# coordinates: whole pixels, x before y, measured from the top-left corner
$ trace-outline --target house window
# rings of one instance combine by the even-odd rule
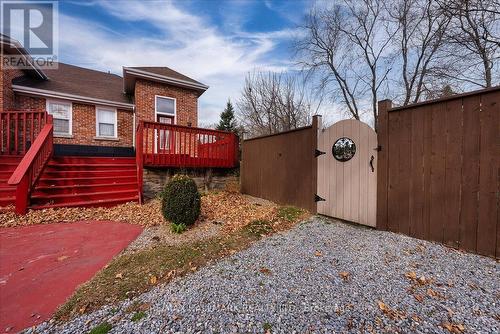
[[[175,124],[176,108],[176,99],[162,96],[155,96],[155,121],[158,122],[168,124]],[[169,129],[161,129],[156,132],[155,130],[157,143],[155,149],[157,153],[166,153],[171,150],[171,143],[172,137]]]
[[[176,103],[175,99],[167,97],[160,96],[156,96],[155,107],[155,111],[158,116],[158,114],[165,115],[170,115],[171,117],[175,117],[176,111]]]
[[[49,114],[53,116],[53,120],[54,132],[55,135],[71,135],[72,131],[72,106],[71,102],[53,101],[47,101],[47,110]]]
[[[117,113],[116,109],[100,107],[96,107],[96,132],[98,137],[117,138]]]

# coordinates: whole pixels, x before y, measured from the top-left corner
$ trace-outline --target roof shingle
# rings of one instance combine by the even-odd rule
[[[123,78],[117,75],[62,63],[58,63],[58,68],[43,70],[49,79],[47,80],[40,80],[26,76],[20,77],[13,80],[13,84],[31,88],[39,89],[99,99],[122,103],[132,103],[130,96],[126,95],[123,88]]]

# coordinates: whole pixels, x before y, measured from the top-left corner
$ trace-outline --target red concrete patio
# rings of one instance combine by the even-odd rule
[[[109,222],[83,221],[72,223],[64,223],[0,229],[0,332],[16,332],[49,319],[59,305],[63,303],[75,290],[77,286],[88,280],[141,233],[142,227],[125,223]]]

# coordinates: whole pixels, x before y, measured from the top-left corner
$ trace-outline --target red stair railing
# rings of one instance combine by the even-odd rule
[[[46,117],[47,122],[43,127],[40,132],[8,181],[8,185],[16,185],[16,197],[15,212],[18,214],[25,214],[28,206],[30,194],[41,173],[53,154],[53,131],[52,116],[48,115]]]
[[[144,165],[148,166],[165,167],[192,167],[197,168],[202,167],[225,168],[231,168],[237,166],[238,142],[238,138],[234,133],[222,131],[146,121],[141,121],[139,125],[136,138],[137,142],[136,149],[136,155],[137,159],[142,161]]]
[[[48,114],[44,111],[0,111],[0,155],[24,155],[28,150],[43,127],[47,122],[47,118]]]

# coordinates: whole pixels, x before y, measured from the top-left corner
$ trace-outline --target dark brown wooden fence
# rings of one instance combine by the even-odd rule
[[[312,126],[306,127],[273,135],[255,138],[243,141],[242,148],[241,177],[241,191],[246,194],[270,200],[285,205],[292,205],[306,209],[314,213],[316,212],[316,204],[314,197],[316,192],[317,160],[314,155],[317,145],[318,116],[314,116]]]
[[[417,238],[441,242],[451,246],[486,255],[500,257],[499,191],[500,187],[500,87],[474,92],[399,108],[391,108],[391,102],[387,100],[379,102],[378,140],[381,147],[378,157],[377,228],[406,234]]]

